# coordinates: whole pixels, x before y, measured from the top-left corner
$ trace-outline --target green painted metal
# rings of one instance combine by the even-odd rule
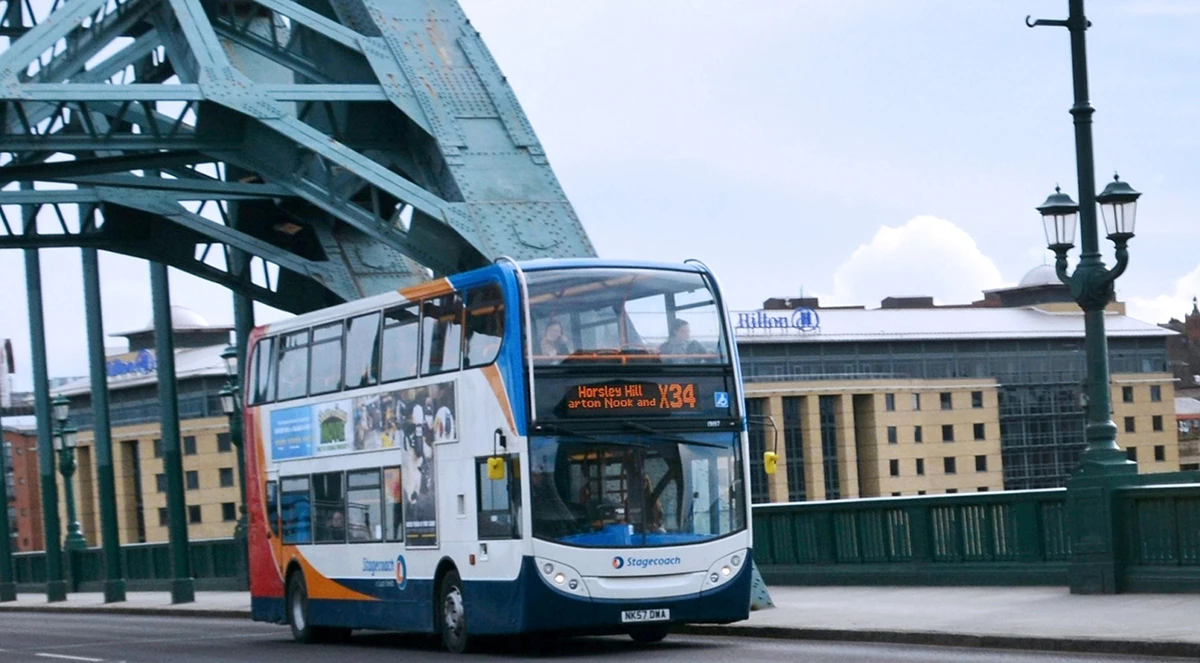
[[[755,558],[767,582],[787,584],[1048,585],[1065,584],[1070,549],[1065,510],[1067,495],[1063,489],[906,498],[847,500],[754,506]]]
[[[751,597],[750,601],[751,605],[751,610],[761,610],[776,607],[770,597],[769,592],[760,572],[759,571],[756,562],[752,562],[752,580]]]
[[[104,602],[109,603],[125,601],[126,595],[121,561],[112,449],[112,443],[105,355],[98,259],[98,252],[92,248],[82,248],[82,256],[85,308],[85,322],[87,330],[93,423],[93,447],[95,452],[102,541],[105,564]]]
[[[73,477],[77,468],[75,453],[75,448],[65,446],[59,450],[59,471],[63,478],[64,497],[67,511],[67,533],[64,543],[64,551],[69,552],[87,548],[87,543],[77,516]],[[76,432],[73,426],[67,425],[59,430],[60,434],[72,434]]]
[[[36,423],[38,438],[38,457],[45,545],[46,549],[46,593],[49,602],[65,601],[67,591],[61,546],[61,532],[58,511],[57,483],[55,477],[55,453],[53,448],[48,374],[46,362],[43,304],[40,271],[40,260],[37,250],[25,250],[26,287],[28,302]],[[31,215],[26,212],[25,222],[31,221]]]
[[[205,591],[243,591],[248,589],[245,561],[238,551],[236,542],[231,538],[191,541],[187,553],[197,589]],[[128,544],[119,548],[121,567],[126,570],[129,591],[170,591],[174,582],[170,543]],[[77,591],[90,592],[101,591],[106,581],[106,564],[104,550],[93,547],[72,553],[75,560]],[[15,581],[20,588],[30,588],[45,581],[45,555],[41,552],[15,554]]]
[[[88,246],[164,262],[285,310],[306,311],[425,280],[489,263],[497,254],[523,258],[595,254],[508,82],[455,0],[76,0],[5,15],[1,32],[20,35],[0,57],[0,149],[14,157],[0,171],[0,181],[71,182],[81,190],[29,195],[0,191],[0,203],[72,216],[77,206],[99,203],[103,222],[76,231],[68,225],[39,235],[0,220],[0,248]],[[244,251],[279,267],[278,275],[265,280],[231,268],[233,250]],[[205,246],[225,253],[225,261],[206,260]],[[241,207],[240,223],[229,224],[233,200]],[[50,168],[46,160],[57,153],[73,156]],[[202,215],[195,207],[215,200]]]
[[[2,413],[0,413],[0,602],[16,601],[16,597],[14,580],[10,522],[8,512],[9,495],[7,489],[7,478],[9,470],[7,466],[3,433]]]
[[[1116,247],[1116,263],[1112,270],[1105,267],[1100,251],[1097,217],[1092,130],[1093,109],[1089,98],[1085,34],[1090,24],[1084,13],[1084,0],[1068,0],[1068,19],[1027,22],[1030,26],[1047,25],[1067,28],[1070,34],[1074,104],[1070,111],[1074,121],[1081,235],[1081,254],[1075,272],[1067,274],[1067,255],[1070,245],[1057,243],[1050,246],[1056,255],[1056,271],[1060,280],[1071,288],[1072,296],[1084,311],[1085,339],[1088,366],[1086,446],[1080,464],[1068,485],[1073,526],[1072,537],[1074,554],[1070,571],[1070,586],[1073,593],[1114,593],[1119,591],[1121,568],[1114,528],[1113,491],[1131,483],[1137,475],[1137,464],[1128,459],[1117,444],[1117,427],[1111,419],[1112,402],[1104,312],[1113,295],[1115,281],[1128,265],[1127,236],[1111,237]]]
[[[167,266],[153,261],[150,265],[150,276],[157,362],[157,378],[162,414],[160,421],[164,471],[167,485],[167,512],[172,571],[171,595],[173,604],[193,602],[195,589],[188,552],[187,511],[185,502],[174,357],[168,272]]]

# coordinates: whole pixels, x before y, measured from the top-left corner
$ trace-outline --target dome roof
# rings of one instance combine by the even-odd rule
[[[172,328],[177,330],[190,329],[204,329],[210,327],[208,321],[192,309],[174,304],[171,308],[171,320]],[[143,327],[149,331],[154,328],[154,319],[152,315]]]
[[[1029,271],[1020,281],[1018,287],[1022,288],[1052,285],[1060,285],[1061,283],[1058,278],[1055,267],[1050,265],[1040,265]]]

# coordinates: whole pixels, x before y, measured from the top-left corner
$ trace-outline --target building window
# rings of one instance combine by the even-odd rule
[[[1138,456],[1136,447],[1131,446],[1126,448],[1127,459],[1134,462],[1137,462]]]
[[[925,472],[925,466],[924,459],[918,458],[915,463],[916,471],[917,476],[924,476]]]
[[[921,393],[912,393],[912,409],[915,411],[921,411]]]
[[[942,426],[942,436],[943,442],[954,442],[954,432],[953,425],[947,424]]]
[[[982,486],[977,488],[977,492],[988,492],[989,488],[986,486]]]
[[[763,455],[767,449],[766,444],[767,434],[764,422],[766,398],[746,398],[745,403],[747,419],[750,454],[751,476],[751,502],[756,503],[765,503],[770,501],[767,479],[763,465]]]
[[[951,392],[940,392],[940,405],[942,410],[952,410],[952,396]]]
[[[234,475],[233,468],[219,468],[219,483],[221,487],[232,487],[234,484]]]
[[[164,527],[169,525],[168,510],[164,507],[160,507],[158,510],[158,521],[159,525]]]
[[[153,448],[153,454],[154,458],[163,458],[163,447],[161,439],[154,439],[152,444]]]
[[[818,398],[819,414],[819,420],[823,458],[823,472],[825,480],[825,500],[840,499],[840,480],[837,435],[838,428],[837,413],[838,397],[822,395]]]
[[[899,497],[901,496],[901,492],[893,492],[892,491],[891,496],[895,497]]]
[[[221,504],[222,512],[222,522],[231,522],[236,520],[236,504],[232,502],[226,502]]]
[[[230,433],[226,432],[217,434],[217,449],[219,453],[226,453],[232,451],[232,442]]]
[[[958,493],[958,489],[954,488],[950,488],[945,491],[947,495],[948,494],[956,494]]]
[[[1163,419],[1162,415],[1154,415],[1152,418],[1152,431],[1159,432],[1163,431]]]
[[[890,476],[895,477],[901,476],[900,475],[899,460],[895,459],[889,460],[889,466]]]
[[[185,472],[186,484],[186,490],[198,490],[200,486],[199,475],[198,471],[193,470]]]
[[[197,455],[197,445],[195,436],[184,436],[183,441],[184,455]]]
[[[898,444],[898,439],[897,428],[894,426],[887,426],[887,436],[888,444]]]
[[[975,468],[977,472],[986,472],[988,468],[987,467],[987,455],[976,455],[975,458]]]
[[[944,474],[956,474],[956,458],[952,457],[945,457],[944,460]]]
[[[167,482],[166,477],[164,473],[159,473],[155,475],[156,483],[156,491],[160,493],[167,493]]]
[[[985,431],[985,423],[975,423],[973,426],[974,440],[980,441],[981,440],[985,440],[986,436]]]
[[[1162,398],[1161,385],[1151,385],[1150,388],[1150,400],[1153,402],[1161,402]]]
[[[806,490],[803,441],[801,416],[802,412],[802,397],[786,396],[782,398],[784,438],[789,501],[803,501],[807,499]]]
[[[895,393],[886,393],[885,396],[885,407],[887,411],[895,411]]]
[[[1166,460],[1165,455],[1165,445],[1154,445],[1154,460],[1158,462],[1162,462]]]
[[[922,427],[918,425],[914,427],[914,443],[923,443],[923,436]]]
[[[918,490],[917,493],[918,496],[926,495],[926,491],[924,490]]]
[[[1122,399],[1124,403],[1134,403],[1134,391],[1132,386],[1122,386]]]
[[[1135,425],[1135,418],[1132,416],[1125,416],[1124,419],[1124,428],[1126,433],[1132,433],[1136,432]]]
[[[188,520],[189,524],[198,524],[202,522],[202,514],[200,505],[188,505]]]
[[[972,391],[971,396],[972,408],[978,409],[983,408],[983,391]]]

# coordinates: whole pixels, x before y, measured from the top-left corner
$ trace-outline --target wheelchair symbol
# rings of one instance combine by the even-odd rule
[[[715,392],[714,394],[715,408],[729,408],[729,397],[727,392]]]

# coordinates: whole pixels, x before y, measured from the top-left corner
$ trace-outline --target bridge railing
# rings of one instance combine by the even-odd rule
[[[1116,492],[1118,531],[1124,544],[1122,559],[1125,567],[1123,589],[1127,591],[1162,592],[1200,592],[1200,484],[1180,484],[1124,488]]]
[[[189,544],[192,574],[198,590],[233,591],[248,589],[245,552],[233,538],[193,540]],[[172,575],[169,546],[167,542],[128,544],[121,547],[122,564],[128,591],[169,591]],[[103,548],[94,547],[76,551],[64,551],[69,586],[72,591],[103,591],[105,576]],[[46,564],[44,551],[14,554],[15,579],[21,591],[41,591],[46,581]]]
[[[790,585],[978,585],[982,586],[1067,585],[1071,551],[1067,489],[1058,489],[760,505],[754,506],[754,557],[767,583]],[[1147,592],[1200,592],[1200,484],[1121,487],[1113,493],[1120,591]]]
[[[1070,549],[1067,521],[1067,494],[1065,489],[1042,490],[760,505],[754,506],[754,551],[757,564],[768,584],[965,585],[1065,585]]]

